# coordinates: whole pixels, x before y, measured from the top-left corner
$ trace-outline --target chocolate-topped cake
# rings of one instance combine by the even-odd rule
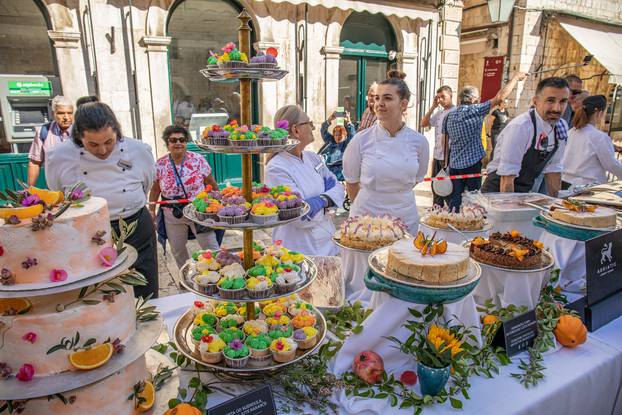
[[[534,269],[540,267],[542,262],[542,254],[543,244],[539,241],[532,240],[522,235],[517,230],[513,230],[505,233],[496,232],[490,235],[489,239],[478,237],[474,238],[470,246],[470,256],[479,262],[486,264],[512,269]]]

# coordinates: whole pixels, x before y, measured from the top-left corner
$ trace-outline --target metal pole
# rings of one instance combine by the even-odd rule
[[[240,125],[251,125],[252,110],[251,105],[251,79],[240,79]],[[251,18],[244,8],[239,15],[240,25],[238,33],[238,40],[239,50],[250,57],[250,35],[251,29],[249,25]],[[248,202],[252,202],[252,156],[249,154],[242,154],[242,186],[245,198]],[[243,230],[243,237],[244,267],[248,269],[254,265],[252,244],[253,240],[253,234],[252,230]],[[255,302],[250,302],[246,304],[247,308],[247,320],[253,320],[255,317]]]

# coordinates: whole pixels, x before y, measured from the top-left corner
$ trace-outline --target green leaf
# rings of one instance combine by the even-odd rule
[[[90,338],[84,343],[83,348],[86,348],[95,343],[96,343],[97,340],[94,338]]]
[[[193,377],[190,381],[188,385],[191,388],[197,388],[201,383],[200,379],[197,377]]]
[[[458,399],[456,399],[452,397],[448,398],[450,399],[451,406],[456,409],[462,409],[463,405],[463,403]]]
[[[90,300],[84,299],[81,301],[85,304],[90,305],[95,305],[100,304],[101,301],[97,300]]]
[[[179,399],[175,398],[168,400],[168,408],[171,409],[175,407],[181,403],[181,402]]]
[[[179,394],[183,401],[184,399],[185,401],[187,394],[187,389],[185,388],[180,388],[179,390]]]
[[[84,287],[80,290],[78,298],[80,298],[80,299],[84,297],[88,289],[88,286],[86,286]]]

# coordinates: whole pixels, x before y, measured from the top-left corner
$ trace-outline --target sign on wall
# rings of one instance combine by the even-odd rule
[[[484,65],[481,96],[481,102],[484,102],[494,97],[498,92],[500,90],[503,77],[503,72],[505,57],[501,56],[494,57],[484,57]]]

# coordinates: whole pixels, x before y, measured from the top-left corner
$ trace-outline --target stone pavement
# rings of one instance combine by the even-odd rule
[[[184,288],[179,288],[176,282],[178,274],[178,269],[169,250],[166,251],[170,255],[166,255],[158,243],[159,294],[159,298],[180,293],[185,292]],[[432,197],[430,184],[428,182],[417,185],[414,190],[420,215],[424,210],[432,205]],[[232,230],[226,232],[222,246],[230,249],[241,248],[243,244],[243,232]],[[254,231],[254,239],[269,242],[271,241],[271,229]],[[348,212],[342,209],[338,209],[335,213],[334,221],[337,228],[348,216]],[[194,240],[188,242],[188,248],[190,253],[200,249],[198,243]]]

